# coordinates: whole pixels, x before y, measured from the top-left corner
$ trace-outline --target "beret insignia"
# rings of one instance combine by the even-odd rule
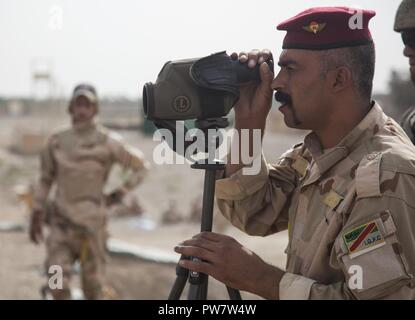
[[[326,23],[318,23],[314,21],[313,21],[307,26],[303,26],[303,29],[308,32],[316,34],[324,29],[326,25]]]

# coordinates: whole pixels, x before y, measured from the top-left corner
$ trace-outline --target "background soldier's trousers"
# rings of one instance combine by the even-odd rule
[[[71,298],[69,285],[74,264],[77,260],[80,262],[81,282],[85,299],[101,299],[103,290],[103,276],[105,265],[105,254],[106,230],[104,227],[94,233],[87,232],[81,228],[58,220],[53,218],[50,222],[50,233],[46,241],[47,254],[46,265],[46,271],[48,272],[49,268],[54,265],[58,265],[62,268],[63,274],[62,289],[52,289],[50,290],[54,299],[69,299]],[[48,277],[52,276],[48,273]]]

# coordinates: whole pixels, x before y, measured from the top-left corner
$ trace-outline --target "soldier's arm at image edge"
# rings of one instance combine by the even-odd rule
[[[132,173],[123,184],[123,188],[127,191],[131,190],[139,184],[143,179],[148,171],[150,167],[149,163],[145,159],[143,153],[137,148],[131,146],[124,142],[122,138],[118,135],[112,134],[109,138],[109,145],[115,160],[118,163],[126,170],[130,169]]]
[[[248,175],[241,169],[228,178],[224,178],[216,180],[216,197],[218,206],[222,214],[236,227],[250,235],[260,235],[262,236],[287,229],[288,221],[287,203],[290,193],[295,189],[296,179],[294,171],[282,158],[277,165],[268,165],[263,155],[261,157],[261,167],[258,175]]]
[[[34,196],[33,209],[36,210],[41,211],[43,210],[49,193],[54,181],[56,170],[56,165],[55,160],[53,155],[52,144],[53,138],[49,138],[44,148],[41,152],[40,157],[40,175],[38,180],[35,186],[34,192]]]
[[[410,255],[415,249],[415,243],[410,240],[415,228],[415,213],[415,208],[409,205],[397,195],[397,197],[368,198],[362,199],[355,212],[351,213],[357,215],[362,223],[372,221],[375,213],[390,212],[391,221],[388,221],[388,225],[393,225],[390,230],[397,230],[389,235],[385,245],[376,248],[352,259],[348,253],[343,252],[341,257],[337,259],[345,275],[345,281],[328,284],[322,284],[303,276],[286,273],[279,284],[280,299],[328,300],[335,299],[415,299],[415,294],[412,271],[415,267],[414,260]],[[368,289],[357,290],[349,287],[349,281],[354,271],[349,268],[354,265],[359,265],[362,269],[363,284],[368,286]],[[394,243],[389,242],[395,234],[401,249],[397,250]],[[339,234],[338,243],[342,242],[342,235],[351,229],[347,228]],[[370,280],[364,279],[366,272],[371,272]],[[364,258],[369,254],[373,255],[371,260]],[[411,185],[406,183],[404,189],[408,189]],[[336,256],[338,256],[341,250],[337,248]],[[411,179],[415,183],[415,178]],[[371,265],[367,264],[368,260]]]

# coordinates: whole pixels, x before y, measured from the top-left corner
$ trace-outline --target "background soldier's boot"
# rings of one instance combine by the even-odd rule
[[[99,280],[95,277],[94,276],[85,278],[83,275],[82,280],[82,285],[85,299],[88,300],[100,300],[104,298],[103,295],[103,289],[101,284]]]
[[[50,294],[51,293],[54,300],[70,300],[71,298],[71,293],[69,288],[65,288],[63,289],[49,289]]]

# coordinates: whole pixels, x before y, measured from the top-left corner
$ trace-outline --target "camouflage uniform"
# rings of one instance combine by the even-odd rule
[[[414,145],[415,143],[415,107],[411,107],[405,112],[401,119],[400,123],[405,132],[411,140]]]
[[[263,158],[261,172],[255,176],[243,175],[241,170],[229,177],[217,181],[216,192],[219,207],[224,215],[237,227],[251,235],[264,236],[288,229],[289,244],[286,250],[287,258],[286,273],[280,282],[279,291],[281,299],[363,299],[394,298],[415,299],[413,274],[415,270],[415,196],[415,148],[401,128],[395,121],[385,115],[379,105],[375,104],[364,119],[334,148],[323,151],[314,133],[310,133],[302,143],[285,153],[275,165],[267,165]],[[362,267],[362,288],[348,285],[354,272],[353,266]]]
[[[50,218],[50,232],[46,241],[47,253],[46,269],[53,265],[60,265],[63,270],[63,290],[52,290],[54,298],[70,298],[69,289],[69,282],[72,268],[75,261],[80,260],[82,271],[82,283],[84,294],[87,299],[97,299],[102,297],[102,281],[105,258],[106,224],[106,217],[105,198],[103,194],[103,188],[112,165],[118,163],[125,168],[133,171],[132,175],[125,184],[126,190],[131,189],[139,182],[145,166],[141,152],[126,145],[119,136],[99,126],[93,124],[81,129],[75,127],[56,133],[49,138],[47,145],[41,156],[41,176],[35,192],[34,210],[43,210],[52,185],[56,184],[53,209]]]

